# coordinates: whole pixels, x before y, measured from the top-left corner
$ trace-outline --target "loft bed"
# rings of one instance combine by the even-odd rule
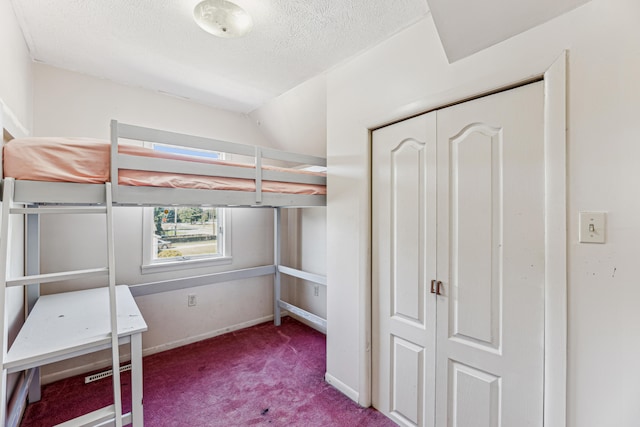
[[[122,421],[142,426],[141,367],[140,332],[147,330],[141,315],[132,333],[122,333],[120,318],[140,316],[132,296],[174,289],[166,282],[121,286],[115,291],[115,275],[108,272],[114,267],[113,242],[108,242],[109,268],[42,275],[32,267],[39,258],[38,250],[39,216],[43,213],[89,213],[92,208],[106,206],[99,211],[107,214],[108,240],[113,238],[111,211],[112,206],[152,206],[183,205],[217,207],[247,207],[274,208],[274,265],[257,267],[253,273],[242,270],[208,275],[185,281],[177,287],[196,286],[258,275],[274,274],[274,323],[279,326],[282,309],[301,317],[321,329],[326,330],[326,320],[281,300],[281,274],[326,286],[326,279],[322,276],[281,265],[281,209],[326,206],[326,178],[324,173],[306,170],[326,167],[326,158],[290,153],[272,149],[129,125],[111,121],[111,141],[71,138],[21,138],[3,144],[2,156],[3,224],[8,224],[8,216],[13,213],[25,215],[27,242],[37,242],[27,246],[26,259],[31,276],[11,281],[3,278],[4,285],[27,285],[27,306],[30,313],[25,323],[31,331],[39,329],[39,322],[45,322],[42,313],[52,310],[52,298],[39,298],[39,284],[106,273],[110,275],[110,291],[101,297],[109,299],[108,309],[97,317],[111,317],[111,325],[106,331],[111,336],[114,361],[119,359],[116,342],[132,342],[132,364],[136,367],[139,386],[138,394],[134,398],[132,414],[123,415],[118,411],[119,397],[115,397],[113,406],[95,416],[90,414],[68,425],[93,425],[111,418],[117,427]],[[12,359],[12,354],[20,354],[21,349],[13,348],[24,344],[23,327],[12,347],[8,350],[5,332],[2,395],[6,398],[6,373],[29,368],[27,376],[37,385],[29,387],[31,401],[39,400],[39,378],[36,370],[40,362],[54,361],[95,350],[99,345],[77,344],[83,349],[75,349],[70,342],[64,350],[57,349],[56,358],[26,356],[27,364]],[[232,157],[232,161],[172,152],[160,152],[148,146],[152,144],[219,153]],[[105,323],[98,318],[102,328],[95,341],[100,341],[99,348],[105,348]],[[6,416],[4,405],[0,412],[0,425],[17,417]],[[85,291],[68,292],[70,300],[81,300]],[[114,383],[114,396],[120,396],[116,385],[120,369],[113,369]],[[7,259],[6,237],[0,246]],[[64,307],[64,293],[55,304]],[[117,336],[109,331],[118,330]]]
[[[266,166],[266,160],[320,167],[326,167],[326,158],[290,153],[272,149],[129,125],[111,121],[111,143],[85,138],[24,138],[7,143],[3,149],[4,176],[15,178],[15,203],[103,204],[105,199],[103,182],[111,182],[113,206],[161,206],[169,204],[205,206],[296,207],[326,206],[326,178],[323,173],[305,171],[301,168]],[[142,147],[140,143],[161,144],[195,150],[223,153],[248,159],[248,164],[186,155],[161,153],[151,148]]]

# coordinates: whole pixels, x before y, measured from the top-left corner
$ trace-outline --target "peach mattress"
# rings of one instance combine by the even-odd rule
[[[86,183],[104,183],[110,181],[110,142],[86,138],[45,138],[33,137],[15,139],[4,145],[3,158],[4,176],[21,180]],[[120,169],[118,175],[119,185],[244,191],[255,191],[255,181],[250,179],[220,177]],[[160,152],[152,149],[126,144],[119,144],[118,149],[120,154],[180,160],[221,165],[255,168],[253,165],[229,162],[220,160]],[[326,187],[322,185],[291,183],[272,181],[262,181],[262,192],[294,194],[326,194]],[[262,166],[266,170],[284,171],[323,176],[323,173],[312,172],[268,166]]]

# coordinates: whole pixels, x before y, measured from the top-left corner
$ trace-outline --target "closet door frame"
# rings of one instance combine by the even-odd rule
[[[566,152],[567,125],[566,114],[566,104],[567,54],[565,50],[544,73],[525,77],[515,84],[508,84],[497,90],[491,92],[508,89],[540,79],[544,80],[544,150],[545,172],[545,274],[544,403],[544,426],[549,427],[563,427],[566,423],[566,393],[567,313],[567,199],[566,183],[567,179]],[[357,401],[364,406],[371,405],[372,367],[370,346],[361,346],[360,360],[363,366],[360,377],[360,393]],[[370,273],[361,317],[364,327],[365,337],[364,342],[371,343],[372,303],[371,273]],[[422,112],[417,111],[415,115],[448,106],[454,104],[450,102]],[[390,123],[380,123],[379,126],[373,126],[369,129],[370,133],[377,128]],[[470,97],[458,101],[462,102],[474,98]],[[369,211],[371,214],[371,201],[369,197]],[[369,234],[369,248],[371,241],[371,234]],[[372,268],[370,257],[368,266]]]

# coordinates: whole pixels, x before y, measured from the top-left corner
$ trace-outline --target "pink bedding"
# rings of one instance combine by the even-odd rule
[[[110,143],[102,140],[83,138],[41,138],[33,137],[12,140],[4,146],[3,157],[4,176],[22,180],[29,180],[55,182],[102,183],[110,181]],[[244,191],[255,191],[255,180],[246,179],[132,170],[121,169],[118,174],[118,180],[121,185]],[[254,168],[250,165],[192,156],[166,153],[128,144],[119,144],[119,153],[123,154],[181,160],[205,163]],[[321,185],[263,181],[261,190],[265,192],[296,194],[326,194],[326,187]],[[325,175],[320,173],[264,166],[263,169],[288,171],[302,174]]]

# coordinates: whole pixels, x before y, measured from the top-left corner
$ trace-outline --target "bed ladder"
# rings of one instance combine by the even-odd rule
[[[0,427],[4,427],[7,422],[7,385],[8,371],[6,364],[9,349],[8,332],[7,287],[13,287],[80,279],[99,276],[108,276],[110,324],[110,342],[112,362],[114,404],[62,424],[60,426],[93,426],[109,424],[122,427],[122,413],[117,318],[115,280],[115,255],[113,225],[113,209],[111,183],[105,183],[105,206],[56,206],[24,207],[14,204],[15,181],[11,178],[5,178],[3,182],[3,199],[0,220],[0,305],[4,313],[0,316],[0,327],[2,331],[2,369],[0,389]],[[24,276],[15,278],[8,278],[9,250],[12,232],[10,225],[10,215],[38,214],[105,214],[107,237],[107,267],[82,270]],[[37,349],[33,349],[33,353],[28,360],[35,360],[39,355]],[[33,367],[33,362],[29,362],[25,361],[25,367]]]

